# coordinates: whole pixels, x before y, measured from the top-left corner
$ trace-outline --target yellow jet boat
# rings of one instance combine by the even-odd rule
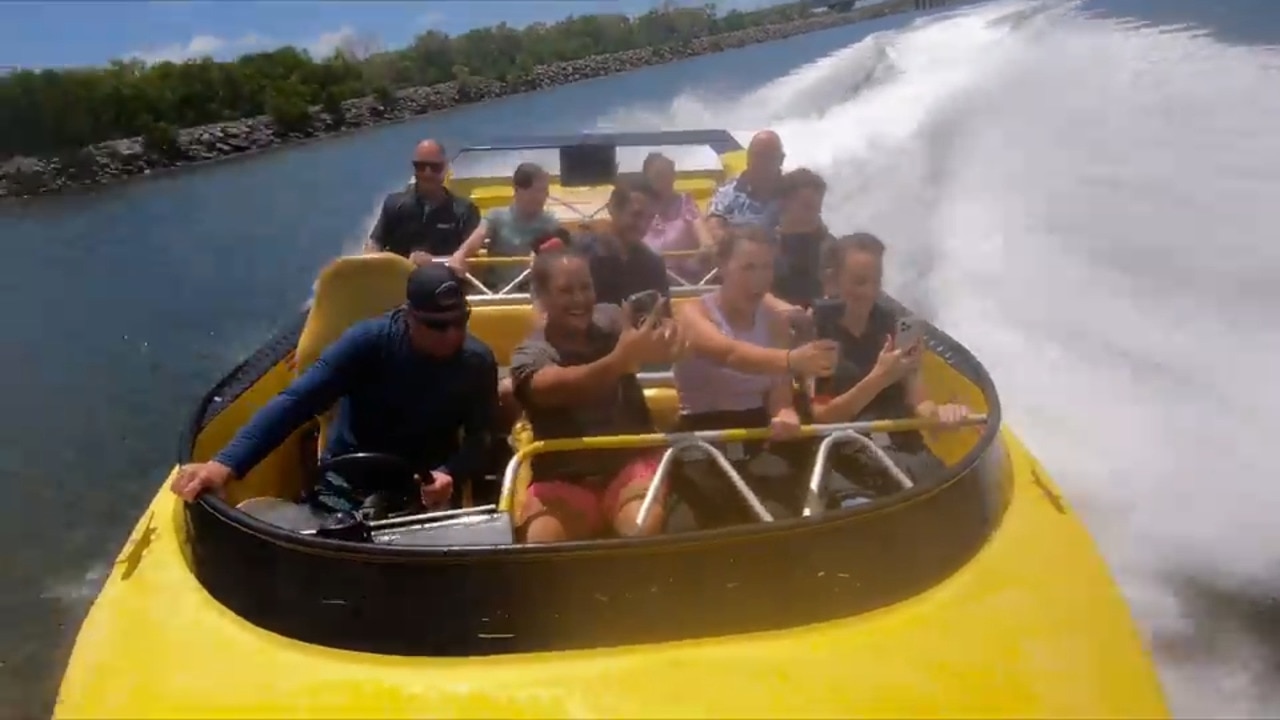
[[[1119,591],[1084,526],[1032,455],[1002,423],[997,389],[977,358],[941,330],[929,328],[925,374],[930,389],[986,414],[986,424],[924,435],[950,471],[941,484],[912,487],[854,508],[808,511],[802,518],[650,538],[524,546],[513,543],[510,515],[528,480],[524,460],[537,453],[613,445],[695,446],[713,454],[718,441],[750,436],[752,431],[537,442],[518,424],[497,502],[455,511],[381,521],[362,542],[282,528],[254,509],[294,499],[312,478],[323,416],[288,440],[222,499],[208,494],[186,506],[162,486],[133,531],[82,626],[53,711],[57,718],[678,717],[1152,717],[1169,716],[1155,668]],[[740,171],[745,159],[739,139],[725,130],[548,138],[465,149],[453,166],[451,187],[486,208],[510,202],[509,173],[518,160],[536,161],[554,173],[552,205],[567,225],[582,227],[599,217],[615,174],[633,171],[646,151],[659,149],[678,159],[678,188],[705,204],[716,185]],[[341,258],[321,272],[310,307],[214,386],[195,410],[178,462],[205,461],[349,325],[400,304],[409,261],[381,254]],[[484,288],[474,296],[472,330],[504,360],[532,323],[529,296]],[[670,428],[677,410],[669,372],[644,376],[654,416]],[[888,422],[805,429],[827,448],[902,425]],[[673,297],[682,302],[707,290],[702,283],[674,283]]]

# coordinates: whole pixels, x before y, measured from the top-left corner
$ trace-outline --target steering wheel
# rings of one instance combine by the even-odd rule
[[[333,515],[321,534],[325,536],[354,538],[367,532],[368,521],[378,520],[412,505],[418,499],[418,485],[414,468],[403,458],[386,453],[366,452],[335,456],[319,464],[318,470],[322,475],[331,472],[341,477],[352,489],[365,498],[356,512],[341,512]]]
[[[320,463],[317,470],[322,474],[332,472],[354,484],[359,483],[361,488],[373,492],[388,490],[401,490],[415,485],[415,470],[408,462],[399,456],[376,452],[362,452],[336,456]]]

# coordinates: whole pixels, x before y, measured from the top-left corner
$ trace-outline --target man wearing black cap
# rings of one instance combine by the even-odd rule
[[[338,409],[322,460],[365,451],[388,454],[405,460],[417,470],[422,504],[430,509],[451,503],[454,482],[482,475],[497,401],[497,365],[491,349],[467,332],[470,309],[457,276],[446,265],[433,263],[417,267],[409,276],[405,305],[381,316],[357,323],[341,336],[305,372],[254,416],[211,461],[180,468],[170,489],[189,502],[205,489],[219,490],[230,480],[243,477],[299,428],[338,402]],[[328,473],[311,497],[312,504],[330,512],[356,510],[368,495],[354,481]]]

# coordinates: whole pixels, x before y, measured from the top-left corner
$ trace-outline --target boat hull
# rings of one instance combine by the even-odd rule
[[[997,530],[946,580],[907,599],[863,614],[779,630],[661,643],[462,658],[400,657],[332,649],[286,638],[253,625],[214,598],[197,580],[185,555],[185,512],[167,492],[158,494],[113,569],[80,634],[53,714],[58,718],[301,717],[659,717],[726,716],[748,717],[1167,717],[1157,678],[1122,600],[1082,525],[1038,465],[1010,433],[1003,432],[1001,444],[1009,501]],[[244,583],[278,584],[269,566],[247,574]],[[423,627],[451,622],[424,606],[420,618]],[[743,594],[738,603],[758,602]]]
[[[55,717],[423,717],[670,717],[674,716],[907,717],[1162,717],[1168,715],[1155,671],[1122,598],[1081,522],[1038,464],[1008,429],[993,430],[979,453],[972,438],[933,446],[949,463],[966,465],[950,482],[903,500],[812,522],[800,521],[592,547],[458,548],[435,552],[389,547],[353,553],[347,544],[308,540],[226,514],[226,503],[184,506],[162,488],[126,546],[83,626],[59,695]],[[291,377],[299,328],[287,329],[211,391],[192,424],[191,458],[205,458]],[[931,328],[925,368],[929,386],[997,416],[994,392],[976,360],[951,339]],[[276,476],[299,462],[282,450],[256,472]],[[674,402],[669,389],[648,391],[659,416]]]
[[[923,372],[931,392],[988,414],[989,427],[927,435],[931,448],[951,469],[944,483],[815,518],[662,537],[559,545],[433,548],[359,545],[296,535],[233,510],[235,502],[257,496],[292,497],[308,482],[302,468],[314,467],[316,423],[296,434],[222,498],[184,505],[162,487],[127,542],[81,628],[55,706],[55,718],[492,717],[1168,717],[1155,669],[1119,592],[1082,523],[1032,456],[1001,421],[998,396],[986,372],[966,348],[932,327]],[[322,276],[311,308],[209,391],[192,420],[181,461],[207,460],[350,322],[401,301],[407,260],[377,255],[339,260]],[[506,359],[531,320],[527,297],[477,299],[471,328]],[[659,387],[645,391],[660,424],[671,425],[677,406],[673,390]],[[508,202],[509,183],[469,189],[486,208]],[[740,171],[744,153],[726,141],[724,168]],[[714,183],[708,177],[686,181],[704,203]]]

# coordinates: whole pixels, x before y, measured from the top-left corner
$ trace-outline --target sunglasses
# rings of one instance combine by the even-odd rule
[[[438,174],[442,172],[445,167],[445,163],[441,161],[412,161],[412,165],[415,171],[419,172],[428,171]]]

